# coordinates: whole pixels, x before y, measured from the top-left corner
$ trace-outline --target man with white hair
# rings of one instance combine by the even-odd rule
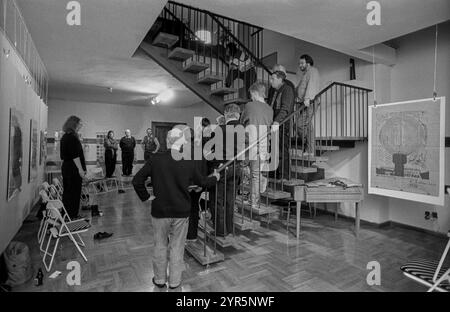
[[[121,149],[122,153],[122,168],[123,176],[130,176],[132,173],[134,157],[134,150],[136,145],[136,141],[134,137],[132,135],[131,137],[131,132],[128,128],[125,131],[125,136],[121,138],[119,145]]]
[[[143,202],[151,202],[151,197],[145,186],[145,182],[149,176],[152,180],[154,197],[151,210],[153,231],[155,243],[153,258],[153,266],[154,276],[152,280],[155,285],[161,288],[165,287],[167,282],[170,288],[174,289],[180,286],[184,263],[183,258],[191,206],[191,202],[188,188],[193,182],[197,185],[203,187],[213,186],[219,179],[219,174],[214,172],[210,177],[202,176],[194,161],[181,159],[177,161],[171,156],[175,153],[180,153],[181,147],[190,144],[185,138],[185,131],[180,127],[176,127],[168,132],[166,142],[168,150],[154,155],[135,176],[132,182],[136,193]]]

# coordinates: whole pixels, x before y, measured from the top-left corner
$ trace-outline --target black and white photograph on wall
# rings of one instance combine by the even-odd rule
[[[7,193],[7,200],[9,201],[14,197],[21,191],[22,185],[22,175],[23,153],[23,114],[15,108],[10,108],[9,135],[9,158],[8,171],[7,186],[8,184]]]
[[[29,155],[28,178],[28,183],[32,182],[36,179],[37,175],[38,161],[38,132],[37,121],[31,118],[30,122],[30,126],[29,149]]]
[[[16,292],[115,293],[148,292],[148,303],[169,310],[224,310],[264,308],[276,311],[284,303],[291,309],[306,309],[303,304],[366,307],[340,295],[329,301],[324,293],[371,293],[423,292],[427,304],[432,301],[426,292],[450,292],[450,57],[450,0],[6,0],[0,0],[0,291]],[[68,299],[66,303],[86,305],[86,300]],[[386,304],[387,300],[369,300],[362,302]],[[31,303],[46,301],[40,294]],[[320,293],[320,299],[309,297],[311,292]],[[93,302],[110,302],[95,296]]]

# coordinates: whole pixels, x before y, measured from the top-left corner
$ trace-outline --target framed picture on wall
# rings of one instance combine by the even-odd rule
[[[22,184],[22,176],[23,154],[23,114],[15,108],[10,108],[9,129],[9,134],[8,157],[7,192],[7,202],[13,198],[19,193],[21,192]]]
[[[444,146],[445,136],[445,97],[434,99],[423,99],[410,101],[391,103],[369,107],[369,115],[368,180],[369,184],[368,193],[444,206],[444,156],[445,150]]]
[[[29,151],[29,156],[28,177],[28,181],[29,183],[35,180],[37,176],[38,156],[37,152],[38,150],[38,131],[37,124],[36,120],[32,119],[30,121],[30,128]]]
[[[47,154],[47,145],[46,141],[47,141],[47,130],[43,131],[41,129],[40,134],[40,145],[39,162],[39,166],[40,166],[44,163],[45,165]]]

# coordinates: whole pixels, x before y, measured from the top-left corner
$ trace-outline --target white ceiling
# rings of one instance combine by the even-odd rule
[[[50,75],[50,97],[84,100],[90,98],[100,102],[145,105],[148,96],[159,92],[166,88],[172,88],[180,101],[174,100],[172,104],[177,106],[190,105],[200,100],[196,96],[154,62],[131,57],[165,4],[167,0],[78,0],[81,5],[81,26],[68,26],[66,22],[66,1],[56,0],[17,0],[34,41]],[[365,57],[359,50],[429,26],[450,19],[450,0],[381,0],[381,26],[369,26],[366,22],[366,0],[185,0],[181,0],[185,3],[282,33],[352,55]],[[114,88],[112,94],[108,91],[110,87]]]

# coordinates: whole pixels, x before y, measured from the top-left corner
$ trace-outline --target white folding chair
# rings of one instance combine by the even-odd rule
[[[38,242],[41,243],[41,239],[42,241],[44,231],[43,230],[46,224],[47,218],[46,210],[45,210],[41,213],[43,214],[42,217],[38,231],[37,235],[38,239]],[[49,199],[50,201],[48,194],[45,189],[41,189],[41,190],[39,193],[42,203],[48,203]]]
[[[450,267],[444,267],[443,265],[450,248],[450,230],[448,233],[449,240],[439,261],[440,262],[434,261],[421,259],[411,261],[401,267],[404,275],[430,288],[427,290],[430,292],[436,290],[442,292],[446,292],[450,291]]]
[[[44,251],[43,261],[45,267],[48,272],[52,266],[59,242],[62,237],[69,237],[85,261],[87,262],[87,259],[80,247],[85,245],[79,233],[87,232],[91,226],[90,223],[83,219],[71,221],[69,215],[61,216],[60,210],[66,211],[61,201],[56,200],[47,202],[47,208],[48,224],[52,224],[49,234],[44,236],[43,242],[45,241],[45,237],[48,236],[48,240]],[[49,252],[52,240],[55,240],[53,251]],[[50,262],[48,262],[48,258],[50,258]],[[77,237],[79,241],[74,238]]]
[[[60,200],[56,199],[56,200],[49,199],[47,195],[43,193],[42,195],[43,201],[44,199],[47,204],[47,208],[43,213],[43,218],[41,222],[40,228],[38,232],[38,241],[40,244],[40,251],[45,252],[43,248],[45,239],[44,239],[46,234],[48,234],[49,226],[59,226],[60,223],[56,220],[49,218],[48,210],[48,206],[50,202],[53,206],[59,207],[60,213],[62,213],[63,218],[67,218],[70,222],[71,220],[63,204]]]
[[[55,177],[55,179],[54,177],[52,181],[53,183],[53,184],[60,195],[62,198],[63,191],[63,187],[59,179]]]

